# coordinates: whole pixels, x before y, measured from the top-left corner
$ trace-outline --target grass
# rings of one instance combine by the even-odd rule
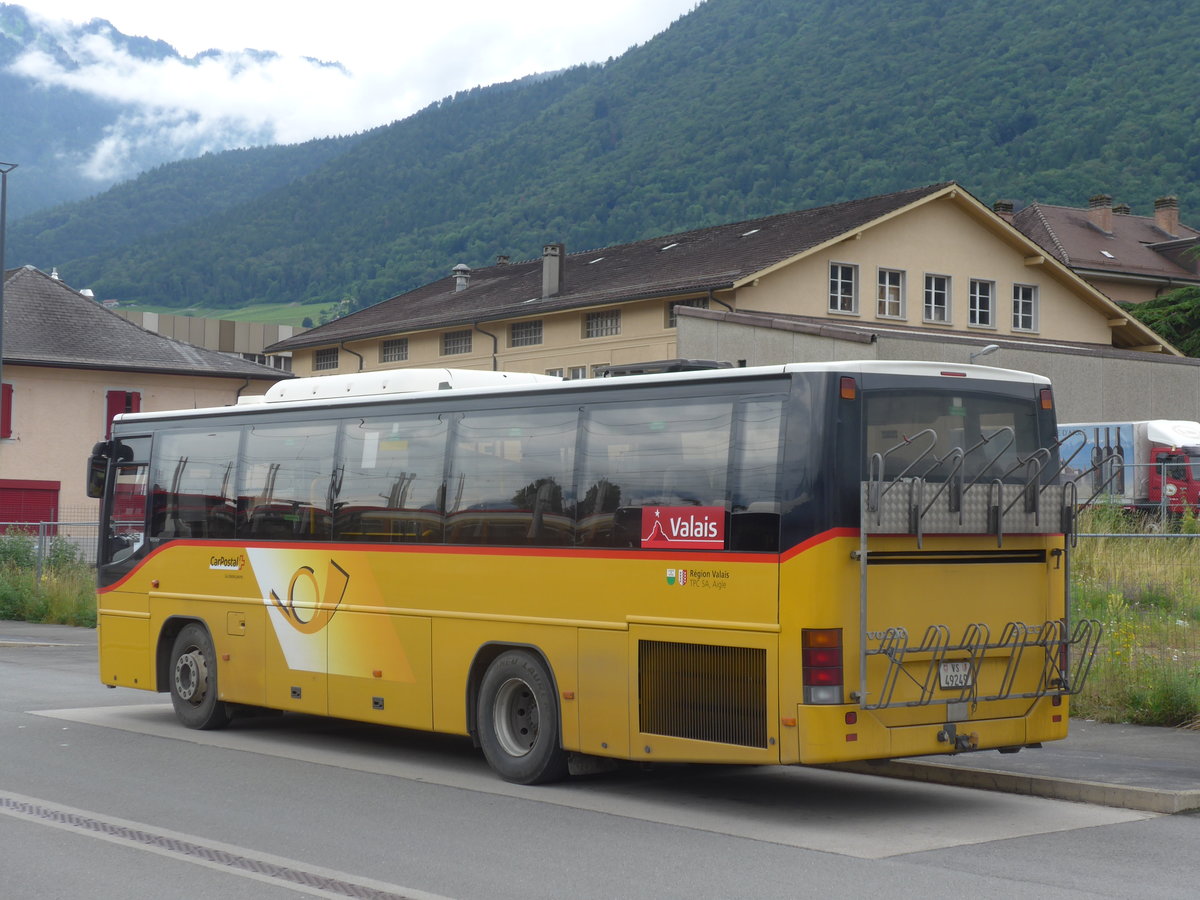
[[[6,619],[90,627],[96,626],[95,570],[80,559],[77,548],[68,542],[56,539],[52,541],[44,561],[40,579],[37,572],[34,537],[28,533],[13,528],[0,537],[0,620]]]
[[[1194,520],[1175,523],[1179,536],[1163,536],[1152,523],[1131,522],[1118,511],[1100,509],[1087,512],[1081,519],[1079,531],[1093,534],[1144,533],[1146,537],[1105,537],[1081,538],[1072,559],[1072,615],[1098,619],[1105,627],[1091,674],[1080,695],[1073,699],[1072,714],[1101,721],[1168,726],[1200,727],[1200,537],[1195,537]]]

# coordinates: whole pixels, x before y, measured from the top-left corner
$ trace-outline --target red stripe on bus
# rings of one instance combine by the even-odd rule
[[[766,552],[757,553],[716,551],[676,551],[621,549],[482,547],[463,545],[404,544],[369,544],[346,542],[268,542],[237,544],[221,543],[198,540],[173,540],[156,548],[140,561],[135,568],[113,584],[97,589],[100,595],[120,588],[155,557],[168,549],[185,547],[234,549],[240,550],[261,549],[393,553],[532,558],[538,557],[611,560],[687,562],[779,564],[832,539],[860,536],[858,530],[851,528],[835,528],[814,536],[781,554]]]

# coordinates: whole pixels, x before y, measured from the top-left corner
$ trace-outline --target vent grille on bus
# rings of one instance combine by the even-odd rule
[[[639,641],[639,718],[641,731],[645,733],[763,748],[767,748],[766,682],[766,652],[762,649],[656,641]]]

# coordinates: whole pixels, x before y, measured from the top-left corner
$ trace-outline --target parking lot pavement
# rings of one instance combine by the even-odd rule
[[[1200,730],[1158,728],[1072,719],[1068,738],[1011,754],[989,751],[891,761],[845,764],[834,768],[879,776],[911,779],[1164,813],[1174,813],[1200,809]],[[95,631],[91,629],[0,620],[0,647],[30,644],[95,646]]]
[[[1200,809],[1200,730],[1175,729],[1071,720],[1068,738],[1011,754],[989,751],[873,763],[858,763],[838,768],[882,776],[911,779],[1164,813],[1174,813]]]

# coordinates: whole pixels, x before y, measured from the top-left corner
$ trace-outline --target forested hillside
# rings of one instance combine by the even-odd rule
[[[139,238],[117,249],[103,198],[55,212],[58,232],[39,237],[36,219],[12,227],[10,262],[58,267],[72,286],[93,288],[99,296],[155,303],[238,306],[257,301],[349,299],[365,306],[448,272],[454,264],[486,265],[498,254],[528,259],[547,241],[564,241],[570,251],[953,179],[988,203],[997,198],[1081,205],[1100,190],[1148,215],[1153,198],[1172,192],[1180,198],[1183,221],[1200,221],[1200,96],[1193,77],[1200,20],[1143,0],[1027,3],[1017,0],[709,0],[655,39],[606,64],[573,69],[550,79],[464,93],[360,138],[308,173],[218,213],[181,226],[167,214],[173,190],[193,203],[206,184],[236,196],[243,178],[266,179],[256,163],[285,170],[290,153],[314,152],[308,145],[255,156],[227,154],[165,167],[125,187],[119,205],[131,219],[156,208]]]

